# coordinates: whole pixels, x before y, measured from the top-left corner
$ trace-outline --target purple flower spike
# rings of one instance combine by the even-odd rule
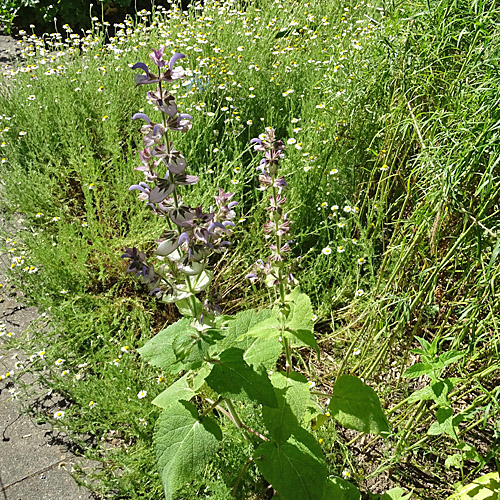
[[[188,243],[189,241],[189,235],[185,232],[183,232],[180,236],[178,240],[178,245],[180,246],[185,243]]]
[[[153,51],[150,55],[150,57],[155,65],[160,68],[161,68],[165,66],[165,61],[163,61],[163,54],[165,47],[163,47],[165,46],[161,47],[157,50],[153,50]]]
[[[139,190],[144,193],[148,193],[150,189],[149,185],[143,182],[142,182],[137,185],[132,185],[129,187],[129,191],[135,190]]]
[[[173,66],[178,59],[186,57],[185,56],[185,55],[181,53],[175,53],[171,58],[169,62],[169,68],[171,72],[173,70]]]
[[[143,70],[149,78],[149,76],[150,72],[148,67],[145,63],[139,62],[135,64],[132,67],[133,70],[138,69],[143,69]]]
[[[151,78],[150,73],[148,66],[145,63],[139,62],[132,66],[133,70],[137,69],[141,69],[147,74],[145,75],[138,74],[134,75],[134,80],[137,86],[138,85],[148,83]]]
[[[136,113],[132,116],[132,120],[141,119],[145,120],[149,125],[152,125],[152,123],[148,116],[146,114],[142,113]]]

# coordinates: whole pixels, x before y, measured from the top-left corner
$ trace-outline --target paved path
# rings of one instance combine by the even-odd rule
[[[75,463],[83,468],[87,467],[92,468],[93,464],[72,454],[63,443],[61,436],[54,435],[49,424],[38,425],[26,412],[35,400],[26,399],[21,392],[15,399],[9,390],[17,391],[16,383],[5,377],[0,383],[0,500],[87,500],[98,498],[85,488],[79,488],[70,474]],[[17,339],[31,334],[26,331],[31,321],[38,317],[36,309],[23,307],[21,294],[11,289],[8,284],[1,289],[0,304],[0,325],[5,325],[4,332],[14,332]],[[9,345],[6,333],[0,339],[0,376],[10,371],[16,371],[15,363],[23,359],[23,354],[15,351]],[[0,256],[0,283],[6,283],[6,269],[10,264],[7,256]],[[39,395],[47,394],[47,390],[37,386],[33,376],[23,375],[23,382],[32,384]]]

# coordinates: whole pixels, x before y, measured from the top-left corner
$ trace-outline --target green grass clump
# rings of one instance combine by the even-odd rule
[[[498,383],[495,370],[499,364],[498,292],[500,143],[497,136],[500,117],[499,84],[500,9],[495,2],[402,1],[383,12],[380,4],[330,2],[257,1],[193,4],[184,11],[174,4],[111,27],[97,21],[85,36],[70,32],[24,37],[22,64],[4,70],[0,92],[0,164],[5,214],[21,220],[19,234],[5,236],[5,247],[12,256],[12,275],[31,302],[50,315],[50,334],[36,335],[26,348],[33,356],[31,370],[45,366],[44,381],[65,399],[65,417],[57,421],[77,436],[93,437],[80,443],[90,457],[103,460],[99,491],[111,498],[159,498],[161,488],[150,446],[156,411],[149,403],[169,381],[142,364],[135,352],[156,331],[175,319],[175,308],[157,303],[125,272],[120,256],[126,246],[152,250],[164,227],[127,189],[139,181],[139,126],[130,117],[143,106],[143,88],[134,88],[130,65],[148,59],[148,52],[160,45],[186,54],[187,85],[173,84],[179,110],[194,115],[192,130],[176,139],[199,183],[184,196],[193,204],[212,205],[217,186],[235,193],[239,212],[231,255],[217,262],[217,279],[226,312],[268,303],[268,290],[243,281],[254,261],[265,256],[261,228],[265,215],[249,141],[271,125],[287,145],[283,171],[287,179],[296,277],[314,303],[322,361],[306,357],[298,360],[304,373],[326,394],[333,378],[344,372],[358,374],[374,385],[389,410],[394,433],[373,462],[352,435],[343,436],[346,446],[332,443],[333,422],[316,432],[331,456],[331,472],[339,475],[346,467],[356,481],[368,488],[372,477],[387,474],[422,498],[441,498],[451,493],[450,484],[491,469],[498,442]],[[449,401],[455,415],[463,415],[457,441],[446,435],[427,435],[439,408],[432,402],[408,402],[407,398],[427,380],[405,380],[404,369],[417,362],[415,337],[438,340],[439,352],[459,351],[465,354],[444,375],[457,378]],[[244,464],[230,444],[242,438],[235,432],[206,475],[184,492],[184,498],[230,498],[232,486]],[[263,498],[265,488],[252,468],[240,488],[247,498]],[[463,460],[457,468],[444,463],[464,443],[476,447],[482,460]],[[413,464],[428,471],[427,487],[409,472]]]

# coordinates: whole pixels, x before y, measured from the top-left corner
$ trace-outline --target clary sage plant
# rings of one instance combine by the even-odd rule
[[[329,476],[326,460],[320,445],[311,431],[313,422],[322,423],[330,416],[346,427],[368,433],[387,433],[389,428],[376,393],[359,379],[350,375],[340,375],[329,398],[314,393],[304,375],[292,365],[292,351],[299,347],[310,347],[320,355],[313,329],[311,300],[298,289],[287,259],[292,247],[287,239],[291,224],[286,211],[286,181],[278,172],[285,145],[270,128],[251,142],[256,152],[264,154],[258,168],[261,188],[268,194],[267,219],[262,228],[270,249],[267,261],[259,261],[248,276],[249,280],[261,279],[276,290],[276,301],[267,309],[242,311],[233,316],[222,315],[220,305],[213,301],[211,257],[228,247],[235,217],[233,195],[220,189],[215,197],[215,208],[206,214],[202,208],[187,206],[180,193],[182,186],[195,184],[199,179],[186,173],[187,160],[174,146],[170,134],[188,131],[192,128],[192,116],[180,113],[166,85],[184,76],[183,70],[174,64],[185,55],[175,54],[166,62],[163,47],[150,53],[155,71],[140,61],[131,68],[143,71],[134,78],[137,85],[155,84],[157,89],[147,92],[147,98],[162,115],[157,122],[141,112],[131,118],[145,121],[142,127],[144,149],[139,153],[144,180],[131,187],[154,213],[165,220],[165,228],[156,248],[157,265],[135,248],[127,248],[123,257],[129,260],[128,271],[136,274],[155,296],[165,302],[176,304],[182,318],[158,333],[138,351],[146,361],[178,379],[158,396],[152,403],[164,409],[155,426],[154,445],[166,498],[175,498],[177,491],[203,472],[216,453],[223,438],[218,418],[229,418],[252,446],[253,451],[233,487],[233,495],[237,497],[241,477],[252,462],[281,498],[288,500],[323,500],[361,497],[356,487],[342,478]],[[259,414],[262,429],[250,429],[237,412],[243,405],[252,405]]]

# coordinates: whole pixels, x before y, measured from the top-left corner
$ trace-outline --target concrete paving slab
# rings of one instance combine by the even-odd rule
[[[81,469],[93,469],[99,464],[76,456],[63,444],[67,439],[61,435],[54,436],[50,424],[38,424],[28,413],[29,407],[35,404],[36,399],[47,394],[47,390],[37,384],[36,375],[23,372],[22,378],[23,384],[29,384],[34,393],[29,396],[20,392],[16,397],[8,390],[19,391],[18,384],[9,378],[4,378],[0,383],[0,500],[87,500],[99,498],[89,490],[78,486],[70,474],[74,465],[78,464]],[[32,321],[39,317],[36,309],[22,305],[23,295],[11,287],[7,282],[9,261],[7,255],[0,255],[0,280],[4,285],[0,299],[0,323],[6,326],[0,329],[5,334],[0,337],[0,376],[9,371],[16,371],[15,365],[17,361],[27,362],[27,355],[13,348],[5,332],[13,332],[16,338],[26,338],[30,334],[26,331]],[[43,400],[52,405],[57,405],[57,401],[47,397]]]

